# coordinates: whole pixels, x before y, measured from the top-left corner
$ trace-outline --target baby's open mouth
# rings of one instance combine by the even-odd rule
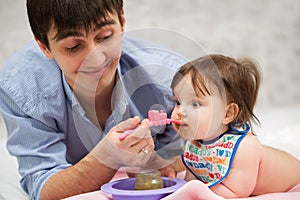
[[[188,127],[188,124],[187,124],[183,122],[180,124],[175,124],[176,129],[185,128],[183,127]]]

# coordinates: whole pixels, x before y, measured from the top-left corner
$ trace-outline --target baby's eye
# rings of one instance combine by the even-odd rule
[[[193,103],[192,101],[192,106],[195,107],[200,107],[200,103],[198,101],[194,101]]]

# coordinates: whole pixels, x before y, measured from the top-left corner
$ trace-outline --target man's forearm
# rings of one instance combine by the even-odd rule
[[[113,177],[117,170],[109,168],[100,162],[89,153],[87,156],[75,165],[71,167],[61,171],[51,177],[45,184],[41,192],[40,198],[41,200],[54,199],[60,199],[79,194],[92,191],[98,190],[104,184],[110,181],[112,177]]]

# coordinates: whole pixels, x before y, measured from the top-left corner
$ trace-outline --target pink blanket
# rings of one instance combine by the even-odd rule
[[[194,180],[187,183],[181,188],[172,194],[162,199],[165,200],[196,200],[225,200],[225,198],[219,196],[214,193],[206,186],[200,181]],[[238,198],[238,200],[280,200],[286,200],[284,199],[293,200],[300,200],[300,183],[288,192],[280,193],[273,193],[256,196],[252,197],[244,198]],[[65,199],[67,200],[112,200],[112,196],[101,191],[94,192],[78,195]],[[121,179],[126,178],[126,174],[122,173],[117,173],[113,180],[117,180]]]

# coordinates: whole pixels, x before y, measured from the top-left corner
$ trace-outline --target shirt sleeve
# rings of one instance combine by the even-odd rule
[[[20,184],[26,193],[28,193],[31,199],[39,199],[41,190],[45,182],[55,173],[70,166],[66,160],[66,147],[64,143],[64,134],[54,129],[42,122],[27,115],[8,95],[0,88],[0,111],[6,124],[8,135],[7,144],[7,148],[10,154],[16,157],[19,165],[19,172],[21,176]]]

